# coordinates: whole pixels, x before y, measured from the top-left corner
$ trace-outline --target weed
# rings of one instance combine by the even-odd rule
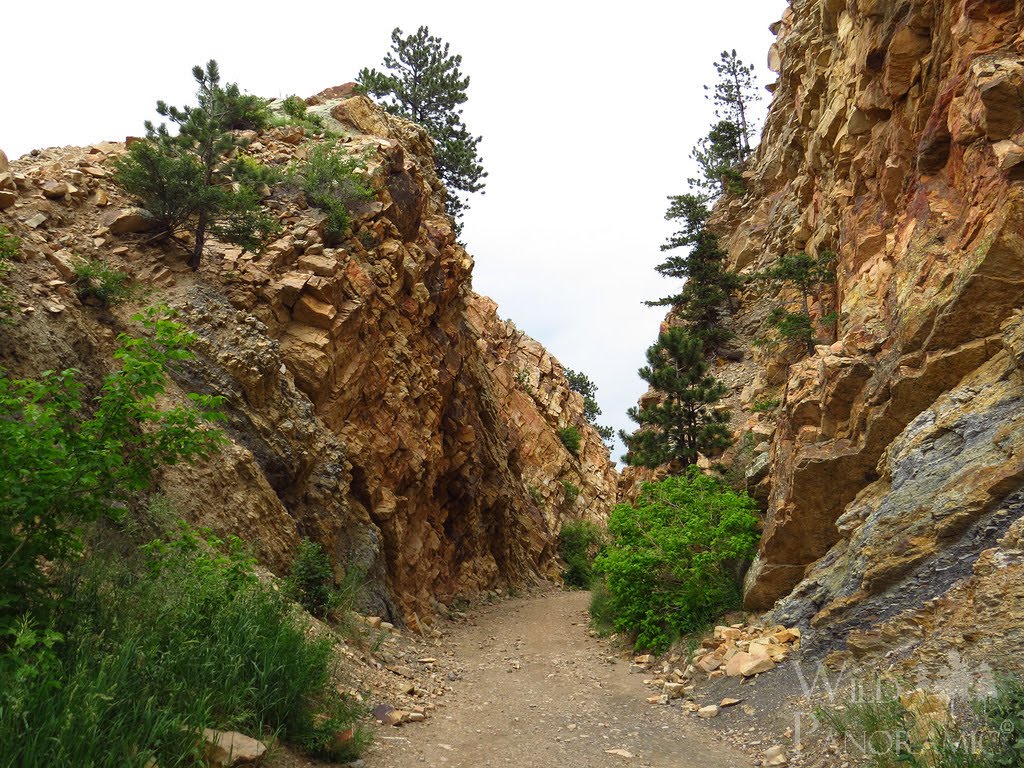
[[[569,426],[558,430],[558,436],[564,447],[574,456],[578,456],[581,445],[582,436],[578,428],[574,426]]]
[[[105,307],[123,303],[131,299],[135,292],[126,273],[108,267],[100,260],[81,260],[74,265],[74,289],[79,299],[84,303]]]
[[[559,553],[566,565],[562,573],[564,582],[569,586],[585,589],[589,588],[593,579],[593,560],[604,539],[603,531],[597,524],[583,519],[564,523],[559,533]]]

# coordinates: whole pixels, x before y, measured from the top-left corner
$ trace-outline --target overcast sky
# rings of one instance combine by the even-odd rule
[[[263,96],[307,95],[353,79],[362,66],[379,66],[396,25],[408,33],[425,24],[463,56],[463,70],[472,80],[464,113],[469,130],[484,137],[480,150],[488,176],[486,194],[473,199],[463,238],[476,261],[474,288],[498,301],[500,314],[540,341],[567,366],[586,372],[598,385],[603,424],[630,427],[625,411],[646,388],[636,372],[665,312],[641,304],[679,288],[652,271],[671,226],[663,220],[667,195],[686,192],[690,149],[711,124],[712,110],[702,86],[714,81],[713,61],[728,47],[757,67],[760,84],[771,81],[764,63],[773,38],[767,26],[780,17],[787,0],[721,0],[717,2],[536,2],[500,3],[391,0],[385,3],[245,3],[184,0],[153,6],[125,1],[84,3],[65,0],[54,4],[8,3],[3,12],[6,59],[18,63],[19,74],[5,78],[0,113],[0,146],[12,159],[36,147],[82,144],[140,133],[158,98],[179,106],[192,101],[191,66],[216,57],[224,79]]]

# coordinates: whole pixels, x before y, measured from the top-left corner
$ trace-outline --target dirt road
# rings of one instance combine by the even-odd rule
[[[737,768],[750,765],[750,759],[713,735],[679,708],[649,705],[641,675],[628,673],[628,661],[609,662],[612,653],[606,641],[588,636],[587,593],[554,592],[538,597],[521,598],[482,608],[474,617],[476,625],[464,625],[445,641],[462,671],[445,706],[428,721],[412,729],[394,729],[390,735],[381,734],[366,760],[366,768],[399,768],[416,765],[473,768],[512,766],[519,768]]]

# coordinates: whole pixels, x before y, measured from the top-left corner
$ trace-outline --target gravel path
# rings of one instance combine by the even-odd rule
[[[475,624],[462,627],[445,642],[463,673],[453,684],[453,694],[427,723],[381,735],[366,759],[366,768],[396,768],[416,765],[468,768],[511,766],[518,768],[593,768],[639,766],[654,768],[738,768],[750,765],[750,759],[715,736],[678,708],[648,705],[641,675],[628,673],[628,661],[609,662],[612,652],[606,641],[588,636],[587,592],[558,592],[518,599],[483,608],[474,615]],[[622,750],[630,755],[610,754],[605,750]]]

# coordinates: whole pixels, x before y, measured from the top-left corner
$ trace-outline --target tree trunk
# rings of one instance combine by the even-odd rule
[[[205,242],[206,231],[208,223],[208,215],[206,211],[200,213],[195,233],[195,242],[192,254],[189,259],[188,265],[194,272],[199,267]]]

